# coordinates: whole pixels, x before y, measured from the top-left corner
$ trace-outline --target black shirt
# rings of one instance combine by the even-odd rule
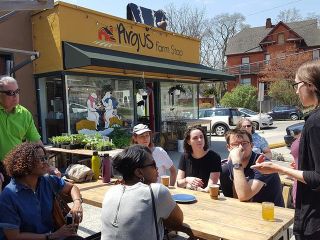
[[[283,198],[282,193],[281,181],[278,174],[273,174],[265,175],[261,174],[258,170],[252,169],[250,167],[255,164],[256,161],[261,154],[259,154],[252,152],[251,156],[247,165],[244,169],[244,174],[247,180],[248,181],[254,179],[258,180],[264,183],[264,185],[258,193],[252,197],[252,202],[260,202],[260,203],[265,201],[269,202],[273,202],[277,206],[284,207],[284,202]],[[222,171],[220,177],[220,181],[222,190],[225,196],[229,197],[233,197],[232,191],[233,179],[234,179],[233,174],[233,165],[231,161],[229,161],[222,167]]]
[[[202,180],[204,184],[203,188],[207,187],[209,178],[210,177],[210,173],[215,172],[220,172],[221,170],[221,157],[215,152],[211,150],[209,150],[207,154],[201,158],[197,159],[193,158],[191,154],[184,154],[182,155],[180,160],[178,169],[179,169],[185,172],[185,177],[196,177],[202,179]]]
[[[294,226],[293,230],[295,235],[310,235],[316,232],[320,231],[320,109],[318,108],[310,113],[310,115],[305,124],[301,135],[299,149],[299,158],[298,169],[303,171],[303,177],[306,183],[305,184],[297,180],[296,208],[295,213]]]

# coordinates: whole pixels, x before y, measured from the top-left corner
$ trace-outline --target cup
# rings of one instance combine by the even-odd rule
[[[215,184],[213,184],[209,186],[209,190],[210,196],[212,199],[218,199],[219,193],[219,185]]]
[[[170,178],[171,177],[167,175],[163,175],[162,177],[161,175],[161,182],[164,186],[169,187]]]
[[[262,202],[262,218],[267,221],[273,221],[274,219],[274,203],[270,202]]]

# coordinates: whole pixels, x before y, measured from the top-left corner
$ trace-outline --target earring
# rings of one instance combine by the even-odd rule
[[[144,183],[145,182],[145,178],[143,176],[141,179],[140,177],[140,182]]]

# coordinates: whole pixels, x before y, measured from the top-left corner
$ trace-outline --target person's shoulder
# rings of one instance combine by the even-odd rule
[[[212,150],[209,150],[207,154],[207,156],[214,157],[212,158],[217,158],[221,159],[221,156],[216,152]]]
[[[17,105],[15,108],[15,113],[22,114],[26,116],[31,116],[32,118],[32,115],[30,111],[25,107],[21,105]]]
[[[153,152],[158,153],[158,152],[167,153],[162,147],[154,147],[154,148]]]
[[[159,194],[165,194],[169,192],[168,188],[166,187],[162,184],[158,183],[151,183],[150,185],[153,191]]]

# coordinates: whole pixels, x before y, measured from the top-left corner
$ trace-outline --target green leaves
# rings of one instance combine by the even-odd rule
[[[230,92],[226,93],[221,100],[221,105],[227,107],[241,107],[250,109],[255,110],[257,109],[257,88],[254,87],[250,85],[239,85]]]

